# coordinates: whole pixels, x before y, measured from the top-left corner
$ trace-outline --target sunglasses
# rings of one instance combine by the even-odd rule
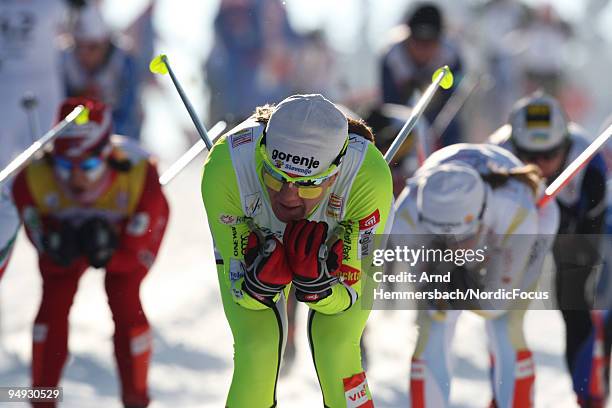
[[[549,161],[554,159],[558,157],[565,149],[565,144],[562,145],[549,150],[537,152],[522,150],[524,149],[517,149],[517,156],[524,161],[529,162],[533,162],[539,160],[544,160]]]
[[[74,161],[57,155],[54,159],[54,164],[57,168],[68,171],[72,171],[76,167],[80,168],[82,171],[86,172],[94,170],[100,167],[104,162],[103,158],[97,157],[91,157],[84,160],[78,160]]]
[[[290,183],[297,187],[299,197],[306,199],[314,199],[320,197],[323,192],[322,184],[336,174],[339,166],[348,148],[348,137],[345,142],[341,151],[326,171],[316,176],[309,176],[293,177],[286,174],[275,166],[270,159],[266,151],[265,138],[265,133],[259,143],[258,150],[263,163],[263,180],[265,185],[274,191],[279,192],[285,183]]]
[[[93,181],[98,178],[105,162],[103,158],[95,156],[82,160],[73,160],[60,156],[55,156],[53,159],[53,164],[59,176],[64,180],[68,180],[71,174],[77,167],[84,172],[87,178]]]
[[[291,183],[297,187],[299,197],[305,199],[315,199],[321,196],[323,192],[322,184],[331,178],[333,174],[327,176],[305,180],[294,181],[290,180],[278,172],[275,168],[271,168],[267,163],[264,163],[263,172],[263,180],[265,185],[274,191],[280,192],[284,184]]]

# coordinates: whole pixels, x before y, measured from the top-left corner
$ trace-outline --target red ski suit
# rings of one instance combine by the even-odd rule
[[[39,252],[39,266],[43,282],[42,301],[34,324],[32,362],[32,385],[49,387],[58,385],[68,352],[68,316],[80,278],[89,265],[87,258],[80,256],[66,267],[56,264],[42,248],[42,238],[51,225],[68,219],[77,225],[93,216],[102,217],[114,225],[119,236],[118,248],[106,266],[105,287],[115,326],[114,340],[115,354],[120,376],[123,402],[126,406],[146,407],[149,402],[147,387],[147,374],[151,351],[151,332],[140,301],[139,291],[141,283],[156,257],[166,226],[169,214],[168,204],[159,184],[157,170],[147,154],[137,147],[114,140],[114,157],[122,158],[122,166],[112,166],[112,179],[101,195],[92,204],[85,206],[74,201],[61,187],[48,160],[43,159],[33,162],[18,175],[13,186],[13,198],[30,239]],[[56,405],[38,403],[34,407],[52,407]]]

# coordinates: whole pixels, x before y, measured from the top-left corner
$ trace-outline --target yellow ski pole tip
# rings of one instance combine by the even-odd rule
[[[80,126],[85,124],[89,122],[89,113],[90,113],[89,109],[84,107],[80,114],[75,118],[75,123]]]
[[[454,80],[453,75],[451,71],[448,66],[445,66],[440,68],[435,71],[432,77],[432,81],[435,81],[439,74],[444,71],[444,75],[440,83],[440,86],[444,89],[448,89],[452,87]]]
[[[149,68],[152,73],[161,74],[163,75],[168,73],[168,69],[164,59],[167,56],[164,54],[160,54],[151,61],[149,65]]]

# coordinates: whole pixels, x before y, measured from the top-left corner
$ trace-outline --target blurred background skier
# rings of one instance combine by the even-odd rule
[[[606,188],[607,169],[602,154],[598,152],[557,196],[561,217],[559,232],[553,251],[556,268],[556,289],[557,303],[566,325],[566,362],[570,372],[579,404],[584,407],[603,407],[608,394],[610,352],[612,337],[612,320],[608,317],[605,322],[598,313],[591,313],[599,269],[602,263],[601,249],[607,205]],[[551,96],[540,90],[516,102],[507,123],[491,136],[490,141],[512,151],[524,162],[536,164],[549,184],[590,144],[590,138],[578,124],[569,121],[559,102]]]
[[[141,75],[136,59],[122,43],[119,37],[113,34],[95,2],[90,2],[77,10],[69,35],[64,36],[64,46],[61,62],[61,69],[66,97],[88,97],[102,101],[112,109],[113,120],[117,133],[136,140],[140,138],[142,115],[140,103],[140,83]]]
[[[484,260],[461,265],[425,263],[417,264],[414,271],[426,270],[433,274],[442,265],[441,270],[451,271],[451,282],[443,289],[448,292],[474,290],[495,291],[499,289],[532,291],[536,289],[545,256],[551,247],[558,225],[558,209],[555,203],[539,210],[535,204],[543,186],[536,166],[524,164],[509,152],[499,147],[481,144],[457,144],[439,150],[431,155],[408,183],[397,202],[395,222],[392,230],[395,245],[406,245],[410,248],[434,248],[460,250],[485,248]],[[491,356],[491,382],[493,389],[493,407],[532,407],[535,376],[533,357],[523,335],[523,320],[530,301],[519,299],[482,303],[475,299],[464,301],[433,301],[419,306],[417,321],[419,333],[411,364],[410,399],[412,407],[449,407],[451,377],[450,366],[450,344],[460,310],[470,309],[485,318]]]
[[[300,39],[289,23],[285,10],[278,0],[222,0],[215,22],[215,42],[205,65],[206,81],[211,97],[209,116],[212,123],[221,120],[226,120],[231,127],[246,119],[252,112],[253,107],[281,100],[294,91],[293,78],[297,54],[296,49]]]
[[[404,105],[412,103],[412,99],[416,90],[422,92],[431,82],[432,75],[440,66],[448,65],[457,79],[453,88],[446,90],[439,90],[425,112],[424,116],[431,124],[442,109],[456,87],[463,73],[463,65],[462,58],[457,46],[445,36],[443,16],[438,6],[432,3],[418,3],[406,20],[405,24],[396,28],[396,35],[385,53],[381,62],[382,94],[382,102]],[[438,147],[445,146],[462,141],[461,126],[458,118],[453,118],[444,133],[436,136],[439,140]]]
[[[58,136],[50,153],[28,165],[16,178],[12,188],[13,197],[28,236],[38,253],[43,289],[42,301],[33,327],[32,360],[32,385],[36,387],[57,387],[68,355],[68,316],[80,278],[88,267],[105,268],[105,287],[115,326],[114,343],[123,403],[126,408],[146,407],[149,402],[147,375],[151,352],[152,334],[140,301],[140,285],[155,260],[167,223],[169,211],[167,202],[158,182],[156,167],[150,156],[137,146],[112,133],[111,111],[103,103],[83,98],[65,100],[59,111],[58,121],[81,103],[89,109],[89,122],[82,125],[73,125]],[[54,403],[32,403],[36,407],[52,407]]]

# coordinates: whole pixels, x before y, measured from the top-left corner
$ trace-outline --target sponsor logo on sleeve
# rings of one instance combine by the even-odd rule
[[[374,406],[368,395],[368,387],[365,372],[362,372],[351,377],[343,379],[345,395],[346,405],[347,408],[373,408]]]
[[[360,231],[374,228],[380,221],[380,214],[378,208],[371,213],[371,214],[364,218],[359,221],[359,227]]]
[[[219,216],[219,220],[222,224],[229,225],[236,225],[237,217],[232,215],[226,214],[222,214]]]
[[[366,230],[360,230],[359,234],[358,245],[358,260],[369,256],[372,252],[374,228]]]
[[[249,232],[243,233],[239,236],[238,231],[236,227],[232,226],[231,228],[232,234],[232,244],[233,256],[237,258],[244,254],[246,248],[248,243],[248,238]]]
[[[231,287],[232,294],[234,298],[238,299],[242,299],[243,295],[242,291],[238,286],[238,281],[244,277],[245,273],[245,264],[241,260],[232,258],[230,261],[229,276]]]
[[[353,285],[360,280],[361,275],[361,271],[346,264],[342,264],[339,269],[334,275],[339,278],[346,283],[352,286]]]
[[[262,208],[262,201],[260,193],[256,193],[247,195],[245,199],[245,212],[247,217],[253,217],[260,213]]]
[[[336,218],[340,218],[342,211],[344,203],[344,198],[339,196],[332,192],[328,201],[327,212],[327,216]]]
[[[240,253],[240,246],[238,237],[237,228],[236,228],[232,226],[231,228],[232,238],[233,257],[238,257]]]
[[[366,217],[359,221],[358,255],[358,259],[361,259],[365,257],[369,256],[372,251],[373,242],[374,242],[373,238],[374,232],[376,228],[380,221],[380,214],[377,208],[376,210]]]
[[[219,222],[226,225],[234,226],[245,223],[247,218],[247,217],[228,214],[220,214],[219,218]]]
[[[253,139],[252,129],[248,129],[233,135],[232,138],[232,148],[236,148],[239,146],[250,143],[254,140]]]
[[[347,222],[345,226],[343,240],[343,261],[351,261],[351,253],[353,242],[352,236],[354,227],[352,222]]]
[[[244,277],[245,271],[245,266],[244,264],[241,260],[232,258],[230,261],[230,266],[229,277],[231,282],[235,282]]]

